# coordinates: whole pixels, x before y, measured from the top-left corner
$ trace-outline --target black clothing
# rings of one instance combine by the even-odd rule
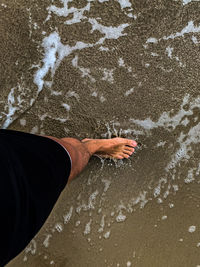
[[[11,130],[0,130],[0,210],[1,214],[0,221],[0,239],[1,243],[0,258],[0,267],[6,264],[23,250],[40,229],[49,215],[60,194],[66,185],[71,169],[71,159],[64,147],[55,141],[45,137]]]

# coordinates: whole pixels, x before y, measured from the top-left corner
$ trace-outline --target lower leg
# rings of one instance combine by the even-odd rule
[[[72,163],[70,175],[68,180],[70,181],[80,173],[85,167],[88,163],[89,160],[92,155],[87,148],[87,146],[78,140],[74,138],[63,138],[59,139],[51,136],[45,136],[59,143],[66,148],[71,158]]]

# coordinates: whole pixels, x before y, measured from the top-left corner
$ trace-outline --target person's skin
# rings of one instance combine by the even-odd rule
[[[134,153],[134,149],[137,145],[136,141],[128,139],[123,138],[103,139],[84,139],[80,141],[74,138],[63,138],[59,139],[55,137],[49,136],[44,136],[51,139],[63,145],[69,153],[71,157],[72,162],[72,166],[70,175],[68,180],[70,181],[80,173],[84,168],[87,164],[89,160],[92,155],[96,155],[100,156],[104,158],[108,158],[121,159],[128,158]]]

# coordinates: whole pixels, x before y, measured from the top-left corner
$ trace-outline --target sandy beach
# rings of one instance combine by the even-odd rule
[[[200,134],[200,84],[199,80],[200,58],[199,46],[200,40],[200,1],[184,0],[135,0],[47,0],[43,1],[1,0],[0,7],[0,92],[0,124],[1,128],[59,137],[94,138],[108,138],[119,136],[136,140],[140,144],[133,156],[127,160],[112,161],[93,157],[85,170],[71,184],[66,187],[43,228],[20,255],[6,266],[10,267],[41,267],[45,266],[74,267],[132,266],[137,267],[200,267]]]

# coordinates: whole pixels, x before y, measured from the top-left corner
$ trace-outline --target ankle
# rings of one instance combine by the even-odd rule
[[[96,143],[95,140],[92,140],[87,142],[81,143],[83,144],[85,148],[88,152],[90,155],[91,156],[97,152],[98,148]]]

